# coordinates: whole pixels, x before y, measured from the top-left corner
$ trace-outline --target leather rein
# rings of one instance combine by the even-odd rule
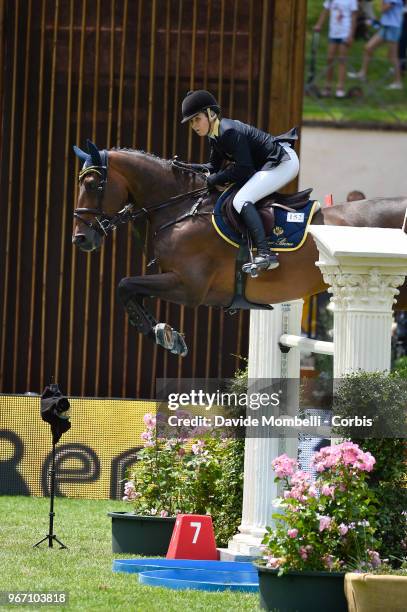
[[[109,232],[115,230],[120,225],[130,222],[134,222],[145,216],[150,220],[150,213],[166,208],[191,197],[197,197],[199,198],[188,212],[165,224],[159,227],[154,234],[154,237],[162,230],[197,214],[210,214],[212,213],[200,212],[198,209],[203,200],[203,196],[209,192],[207,186],[192,191],[174,196],[162,202],[134,210],[135,202],[126,203],[122,209],[113,215],[106,213],[103,209],[103,197],[108,177],[108,152],[105,150],[100,152],[102,164],[87,166],[82,169],[78,178],[80,184],[88,174],[93,173],[99,175],[101,180],[98,185],[91,190],[97,192],[98,206],[95,208],[87,208],[83,207],[75,209],[73,215],[83,223],[103,237],[108,235]],[[87,220],[82,217],[83,214],[94,215],[96,221],[92,222]],[[191,169],[187,171],[191,173],[202,174],[201,172]],[[182,169],[182,166],[177,163],[173,160],[173,165]]]

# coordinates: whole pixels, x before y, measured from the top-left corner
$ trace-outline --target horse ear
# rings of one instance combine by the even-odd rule
[[[87,147],[92,160],[93,165],[98,166],[103,166],[99,151],[95,144],[87,138]]]
[[[83,162],[85,162],[88,158],[88,154],[81,149],[75,145],[73,146],[73,150],[76,156]]]

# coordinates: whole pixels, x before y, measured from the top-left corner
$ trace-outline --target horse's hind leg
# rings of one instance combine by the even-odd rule
[[[151,338],[158,344],[178,355],[185,356],[188,351],[182,335],[165,323],[158,323],[151,313],[144,307],[143,302],[144,297],[157,297],[180,303],[185,302],[185,292],[177,276],[172,273],[163,273],[163,274],[123,278],[120,282],[118,288],[118,294],[129,316],[129,322],[141,333]]]

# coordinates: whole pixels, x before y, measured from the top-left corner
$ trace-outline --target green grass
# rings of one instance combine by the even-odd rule
[[[0,591],[59,591],[66,590],[69,594],[69,605],[63,606],[17,607],[22,610],[69,610],[104,611],[115,610],[137,612],[224,611],[252,611],[258,609],[258,595],[226,592],[222,593],[209,593],[193,591],[176,591],[139,585],[134,574],[112,573],[112,559],[132,556],[111,553],[111,525],[106,513],[113,510],[128,510],[128,506],[118,501],[57,499],[55,508],[56,512],[55,532],[58,538],[68,546],[68,550],[49,549],[45,543],[39,548],[33,549],[32,545],[48,532],[49,500],[41,498],[1,496],[0,501],[1,517],[0,540]],[[10,610],[17,606],[0,607],[1,610]]]
[[[369,68],[369,80],[367,84],[348,79],[346,83],[347,90],[355,86],[359,87],[363,95],[357,98],[347,99],[326,98],[322,99],[308,95],[304,96],[303,116],[304,120],[312,120],[332,122],[357,122],[384,124],[402,124],[407,125],[407,84],[405,76],[404,81],[405,87],[403,91],[387,91],[384,86],[392,81],[392,76],[389,72],[390,65],[387,59],[387,48],[384,44],[374,55]],[[319,16],[322,5],[322,0],[308,0],[305,81],[307,81],[313,28]],[[317,73],[316,84],[318,88],[324,87],[324,75],[326,68],[326,59],[328,40],[328,19],[320,35],[317,56]],[[356,40],[350,49],[348,63],[348,70],[356,70],[360,68],[365,40]],[[380,3],[375,0],[375,5],[377,10]],[[376,10],[376,17],[380,11]]]

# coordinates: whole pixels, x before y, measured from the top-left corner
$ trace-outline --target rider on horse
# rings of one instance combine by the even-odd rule
[[[208,164],[190,164],[194,168],[209,171],[207,178],[208,187],[223,190],[231,183],[236,183],[241,185],[233,200],[233,205],[247,228],[253,243],[257,250],[257,255],[254,261],[258,269],[266,270],[278,267],[279,263],[276,253],[271,252],[260,216],[255,206],[258,201],[283,187],[297,176],[299,169],[299,161],[296,153],[292,147],[298,137],[296,129],[277,137],[271,135],[255,127],[236,120],[220,117],[221,110],[214,96],[206,90],[189,91],[182,103],[182,123],[189,121],[193,130],[201,137],[209,136],[211,151]],[[231,162],[227,167],[222,168],[224,161]]]

